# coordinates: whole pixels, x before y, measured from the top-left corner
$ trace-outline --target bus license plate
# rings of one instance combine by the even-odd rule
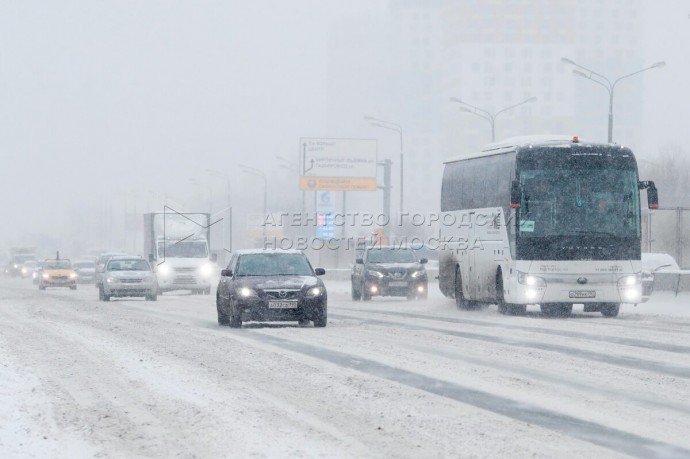
[[[569,291],[569,298],[595,298],[596,296],[596,292],[594,291]]]
[[[297,302],[295,301],[269,301],[268,307],[274,309],[285,309],[296,308],[297,306]]]

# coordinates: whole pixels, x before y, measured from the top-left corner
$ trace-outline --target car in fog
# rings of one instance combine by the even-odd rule
[[[31,275],[33,284],[38,284],[41,276],[43,267],[44,261],[37,261],[33,269],[33,271]]]
[[[690,275],[690,270],[681,269],[675,259],[670,254],[662,253],[642,253],[641,259],[642,271],[643,294],[650,294],[654,291],[675,291],[677,295],[679,290],[687,290],[685,282]]]
[[[101,252],[96,258],[94,264],[95,264],[94,279],[95,287],[99,289],[102,283],[103,275],[104,270],[107,263],[112,257],[119,256],[127,256],[128,254],[121,252]]]
[[[35,268],[38,263],[36,260],[27,260],[21,265],[20,272],[22,278],[32,278],[35,270]]]
[[[44,290],[48,287],[68,287],[73,290],[77,289],[76,278],[77,280],[77,275],[73,268],[70,259],[48,259],[44,260],[40,276],[38,282],[38,286],[39,290]]]
[[[74,268],[77,275],[77,283],[94,283],[95,279],[95,262],[91,260],[78,260],[73,263]]]
[[[99,286],[99,300],[104,301],[109,301],[113,297],[143,297],[148,301],[157,301],[158,288],[156,276],[147,260],[137,256],[112,256],[105,264],[102,274],[102,280]]]
[[[327,292],[323,282],[318,276],[325,275],[325,270],[321,268],[314,269],[307,258],[301,251],[291,250],[258,249],[256,250],[241,250],[233,253],[227,269],[222,270],[216,296],[216,302],[219,325],[228,325],[235,328],[241,327],[244,321],[297,321],[302,327],[313,321],[315,327],[325,327],[327,323]]]
[[[415,251],[410,248],[398,246],[384,246],[374,245],[366,248],[361,256],[357,257],[351,271],[351,291],[352,299],[368,301],[374,296],[405,296],[408,300],[428,298],[428,276],[424,265],[428,262],[426,258],[417,258]]]

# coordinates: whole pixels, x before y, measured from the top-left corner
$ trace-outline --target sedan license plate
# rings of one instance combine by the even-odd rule
[[[569,291],[569,298],[595,298],[596,296],[596,292],[594,291]]]
[[[269,301],[268,306],[269,308],[274,309],[286,309],[297,308],[297,302],[295,301]]]
[[[408,283],[405,281],[390,281],[389,283],[389,287],[407,287]]]

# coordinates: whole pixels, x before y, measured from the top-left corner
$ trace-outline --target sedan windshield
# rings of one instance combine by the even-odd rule
[[[278,276],[285,275],[308,276],[313,275],[311,267],[305,257],[300,254],[247,254],[239,257],[237,264],[236,274],[239,276]]]
[[[44,265],[44,269],[71,269],[71,263],[68,261],[47,261]]]
[[[107,270],[110,271],[150,271],[150,265],[145,260],[141,259],[123,259],[121,260],[112,260],[109,262]]]

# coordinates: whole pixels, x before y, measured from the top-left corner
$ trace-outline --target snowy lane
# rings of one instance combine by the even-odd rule
[[[213,296],[164,295],[155,303],[136,300],[96,301],[96,289],[82,286],[75,292],[55,290],[39,292],[32,285],[3,278],[0,282],[0,376],[8,375],[13,383],[0,385],[3,409],[0,448],[16,456],[168,457],[173,455],[210,457],[235,456],[369,457],[472,456],[550,457],[567,455],[597,457],[687,457],[690,453],[689,381],[687,377],[669,375],[666,369],[687,370],[685,320],[661,316],[627,319],[549,320],[501,317],[493,311],[464,312],[453,309],[451,301],[435,297],[424,303],[377,299],[369,303],[351,303],[339,285],[330,290],[328,328],[302,328],[289,324],[247,324],[241,331],[217,327]],[[633,360],[661,365],[619,365],[614,359]],[[660,332],[666,322],[675,324],[673,335]],[[588,358],[587,353],[609,355],[614,361]]]

